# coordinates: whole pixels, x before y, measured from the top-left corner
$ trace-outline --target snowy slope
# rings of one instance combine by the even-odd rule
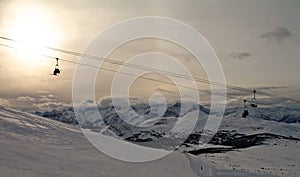
[[[195,176],[189,165],[188,161],[183,154],[179,153],[164,159],[158,161],[145,164],[135,164],[122,162],[110,158],[97,151],[83,136],[79,128],[55,121],[43,118],[19,111],[0,107],[0,169],[0,176],[10,177],[27,176],[33,177],[36,176],[95,176],[110,177],[131,176],[135,177],[142,176]]]
[[[161,116],[152,113],[149,105],[135,100],[135,102],[131,105],[133,109],[128,111],[121,111],[117,112],[116,109],[122,109],[114,107],[110,99],[106,99],[98,105],[99,115],[95,114],[95,112],[87,106],[82,110],[83,119],[79,120],[81,128],[91,129],[94,131],[107,135],[115,137],[121,137],[127,139],[154,140],[166,133],[173,127],[180,116],[183,117],[187,112],[191,112],[197,108],[193,107],[186,110],[180,115],[181,104],[176,102],[168,104],[165,113]],[[269,133],[289,137],[300,138],[300,123],[297,123],[300,117],[300,111],[297,109],[280,106],[272,107],[263,107],[253,108],[249,107],[250,116],[246,119],[240,118],[244,108],[235,106],[227,108],[221,125],[219,130],[233,130],[243,134],[250,134]],[[55,110],[51,112],[41,113],[39,115],[52,118],[56,120],[65,120],[66,118],[70,122],[77,122],[73,109],[70,108],[59,111]],[[209,109],[202,106],[198,105],[200,112],[197,123],[195,127],[195,131],[202,131],[208,117]],[[136,127],[131,125],[126,122],[135,122]],[[98,118],[100,114],[103,118]],[[145,128],[151,125],[151,128]],[[156,131],[153,133],[148,133],[152,131]],[[141,128],[137,126],[142,126]]]
[[[231,170],[246,171],[261,176],[270,174],[280,176],[300,176],[300,171],[299,164],[300,158],[297,152],[299,147],[296,139],[300,139],[300,124],[288,122],[279,121],[278,117],[292,114],[298,119],[299,111],[282,107],[280,108],[265,107],[258,110],[254,108],[249,107],[250,116],[246,118],[240,117],[244,109],[240,107],[228,108],[223,119],[219,130],[223,137],[241,137],[236,143],[247,143],[253,141],[253,145],[245,146],[245,148],[232,149],[228,152],[213,154],[211,158],[206,158],[207,153],[201,154],[199,156],[210,162],[215,164],[219,169],[214,171],[222,170],[221,174],[224,175],[228,172],[228,176],[234,176]],[[153,133],[143,127],[142,131],[134,127],[131,127],[119,119],[119,115],[115,112],[112,105],[106,105],[106,107],[100,107],[100,113],[104,118],[106,129],[116,133],[115,135],[119,138],[125,135],[128,140],[135,142],[157,140],[157,133],[166,132],[162,131],[169,128],[176,122],[179,116],[180,104],[174,103],[168,105],[166,113],[151,130],[157,130]],[[199,120],[195,128],[195,132],[201,132],[206,121],[209,110],[199,105],[200,111]],[[142,115],[149,113],[149,106],[139,103],[135,103],[133,108]],[[169,143],[164,144],[160,141],[161,148],[168,149]],[[223,149],[210,143],[211,149]],[[181,147],[180,149],[189,151],[190,148]],[[170,139],[164,139],[164,143],[170,141]],[[198,148],[192,145],[193,149]],[[238,177],[239,172],[235,172]],[[120,116],[126,116],[126,113]],[[244,138],[252,138],[248,140]],[[281,155],[277,154],[278,151]],[[225,141],[221,139],[219,141]],[[151,146],[155,143],[151,143]],[[200,168],[201,175],[202,173]]]
[[[83,136],[78,127],[43,118],[16,110],[0,107],[0,172],[0,176],[10,177],[27,176],[33,177],[36,176],[89,176],[112,177],[138,177],[143,176],[148,177],[152,176],[159,177],[186,177],[203,176],[259,176],[239,171],[225,170],[217,168],[202,160],[191,155],[187,158],[183,153],[176,152],[162,159],[145,163],[129,163],[123,162],[107,157],[95,149]]]
[[[300,160],[299,151],[300,145],[299,141],[292,141],[280,139],[270,141],[268,144],[234,151],[230,151],[223,153],[205,154],[201,154],[198,156],[202,159],[204,159],[214,165],[218,168],[225,170],[233,170],[242,171],[259,174],[259,175],[263,176],[267,174],[270,175],[286,177],[296,177],[300,176]]]
[[[262,117],[260,111],[258,114],[256,108],[248,108],[250,113],[250,115],[246,118],[241,118],[241,113],[242,115],[243,109],[241,108],[235,108],[231,113],[224,116],[222,123],[219,129],[220,130],[235,130],[240,133],[248,134],[269,133],[277,135],[280,135],[288,137],[300,138],[300,124],[298,123],[291,123],[279,122],[267,120]],[[265,110],[264,114],[269,114],[267,115],[275,114],[274,111],[270,110]]]
[[[161,116],[154,114],[149,105],[136,98],[131,105],[133,110],[122,109],[113,105],[111,99],[104,99],[98,106],[98,111],[94,111],[89,105],[85,105],[79,113],[83,116],[78,121],[80,124],[81,128],[119,139],[128,141],[132,143],[152,148],[156,148],[164,150],[174,150],[178,148],[184,151],[190,151],[194,149],[194,145],[198,144],[201,137],[205,137],[201,133],[208,119],[209,109],[199,105],[186,106],[180,114],[182,104],[177,102],[169,103]],[[276,139],[280,138],[289,139],[300,139],[300,123],[288,123],[265,119],[266,115],[271,116],[278,112],[284,110],[280,115],[289,115],[288,108],[277,109],[270,107],[263,107],[259,109],[264,109],[263,113],[257,108],[248,108],[250,115],[246,118],[240,117],[243,111],[243,107],[229,107],[226,111],[223,119],[218,131],[218,134],[214,136],[210,143],[216,145],[216,151],[222,151],[222,148],[218,148],[218,145],[222,145],[237,148],[247,148],[258,145],[265,144],[268,139]],[[191,136],[188,130],[175,134],[170,131],[180,119],[193,113],[199,107],[199,114],[198,119]],[[65,117],[75,117],[74,112],[71,112],[72,109],[61,110],[60,115],[68,115]],[[298,114],[297,109],[291,109],[294,115]],[[153,105],[156,110],[160,105]],[[127,122],[133,122],[135,125],[128,124]],[[182,143],[184,143],[185,147],[181,147]]]

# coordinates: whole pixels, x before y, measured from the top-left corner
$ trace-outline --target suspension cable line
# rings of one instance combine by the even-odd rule
[[[239,91],[244,92],[249,92],[253,90],[245,88],[242,87],[229,84],[225,84],[220,82],[215,81],[211,81],[208,79],[206,79],[184,75],[172,72],[170,72],[159,69],[143,66],[135,64],[127,63],[111,58],[99,57],[87,54],[77,52],[73,51],[56,48],[50,47],[43,47],[50,50],[75,56],[80,57],[89,58],[89,59],[101,61],[112,64],[117,65],[138,69],[160,73],[167,75],[172,76],[183,79],[195,81],[205,84],[211,84],[222,87]],[[260,95],[263,95],[279,99],[283,99],[294,102],[300,103],[300,100],[297,100],[289,97],[277,96],[279,95],[259,91]],[[69,60],[61,59],[59,60],[80,65],[84,65],[90,67],[108,71],[113,72],[120,72],[118,71],[102,67],[97,67],[90,65],[73,61]],[[17,40],[1,36],[0,35],[0,39],[6,40],[9,41],[21,43],[22,41]],[[141,76],[138,76],[141,78],[154,81],[161,82],[165,82],[160,80]],[[0,44],[2,46],[15,49],[19,49],[17,48],[4,44]],[[197,90],[199,91],[211,93],[210,91],[204,90]],[[190,89],[192,87],[183,86],[183,85],[179,87],[181,87]],[[132,75],[133,74],[123,72],[122,74]],[[176,84],[168,82],[164,84],[167,84],[176,85]],[[58,57],[53,57],[47,56],[46,57],[52,58],[56,58]]]

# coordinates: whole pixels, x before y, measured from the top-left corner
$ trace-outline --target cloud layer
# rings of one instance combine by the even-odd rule
[[[261,38],[273,41],[276,40],[277,42],[281,42],[286,39],[292,36],[292,32],[288,29],[285,27],[277,27],[277,28],[271,31],[269,31],[265,33],[260,36]]]
[[[49,93],[45,92],[35,96],[21,96],[9,98],[3,99],[5,98],[0,98],[0,105],[2,106],[14,108],[29,112],[42,111],[50,111],[56,109],[60,110],[71,106],[71,104],[59,101],[58,98]]]
[[[233,52],[231,53],[231,57],[233,57],[235,59],[243,60],[252,56],[252,54],[248,52]]]

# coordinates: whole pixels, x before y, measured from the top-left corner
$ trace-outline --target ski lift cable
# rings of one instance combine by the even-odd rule
[[[77,52],[61,49],[50,47],[44,47],[44,48],[58,52],[59,52],[75,56],[87,58],[94,60],[102,61],[106,63],[114,64],[115,65],[119,65],[127,67],[135,68],[136,69],[140,69],[148,71],[156,72],[164,74],[169,75],[187,80],[194,80],[201,83],[208,84],[213,84],[223,87],[226,85],[223,83],[217,82],[206,79],[194,77],[189,76],[176,73],[172,72],[170,72],[154,68],[128,63],[123,62],[115,59],[102,57],[92,56],[94,55],[85,54]],[[15,42],[21,42],[23,41],[16,40],[9,38],[4,37],[0,37],[2,39],[3,39]],[[237,87],[232,86],[232,90],[233,89]],[[231,85],[226,84],[229,86]]]
[[[230,84],[226,84],[219,82],[201,78],[184,75],[172,72],[170,72],[159,69],[143,66],[135,64],[127,63],[121,61],[116,59],[105,57],[100,57],[82,53],[77,52],[68,50],[55,48],[46,46],[44,48],[58,52],[59,52],[75,56],[87,58],[94,60],[102,61],[107,63],[129,67],[137,69],[140,69],[148,71],[156,72],[184,79],[189,80],[194,80],[201,83],[208,84],[212,84],[217,86],[224,87],[230,89],[237,90],[243,92],[249,92],[253,90],[245,88],[239,86],[235,86]],[[7,40],[20,43],[24,43],[24,41],[17,40],[10,38],[0,36],[1,39]],[[269,94],[267,93],[263,93],[264,95]],[[274,97],[275,95],[271,96]]]
[[[143,76],[141,76],[134,74],[126,72],[124,72],[107,68],[102,67],[98,67],[91,65],[70,60],[59,58],[60,61],[71,63],[78,65],[80,65],[96,69],[101,70],[107,71],[110,72],[115,72],[121,74],[137,77],[148,80],[165,84],[169,85],[176,86],[192,90],[200,92],[212,93],[210,91],[206,90],[197,89],[190,87],[182,85],[175,84],[171,82],[164,81],[157,79],[152,78]],[[51,58],[55,58],[50,56],[44,55],[43,56]]]
[[[130,67],[143,70],[161,73],[167,75],[172,76],[183,79],[196,81],[200,83],[206,84],[210,84],[222,87],[239,91],[244,92],[248,92],[252,91],[251,89],[243,88],[244,87],[235,86],[230,84],[226,84],[201,78],[178,74],[179,73],[170,72],[149,67],[141,66],[139,65],[126,63],[115,59],[109,58],[99,57],[87,54],[80,53],[78,52],[61,49],[50,47],[44,47],[47,49],[75,56],[87,58],[117,65],[125,66],[126,67]],[[0,36],[1,39],[7,40],[20,43],[21,42],[25,43],[22,41]],[[268,93],[259,92],[262,94],[267,95],[271,97],[276,97],[276,96],[277,95],[272,95]],[[277,98],[281,98],[279,97],[277,97]],[[287,99],[289,98],[284,98]]]
[[[219,86],[244,92],[248,92],[253,90],[250,89],[244,88],[243,87],[235,86],[228,84],[220,84],[222,83],[207,80],[199,79],[201,78],[197,78],[191,77],[193,78],[198,82],[200,82],[206,84],[216,84]],[[86,54],[82,54],[77,52],[69,51],[61,49],[52,48],[50,47],[45,47],[52,50],[69,54],[76,56],[88,57],[94,59],[98,59],[102,57],[98,57]],[[287,100],[294,102],[300,103],[300,101],[292,98],[280,96],[277,95],[264,92],[260,92],[261,95],[264,95],[269,97]],[[149,71],[153,71],[153,70],[153,68],[146,68],[142,66],[136,65],[136,66],[141,68],[139,69],[143,69]],[[7,40],[10,40],[16,42],[22,42],[13,39],[2,37],[0,35],[0,38]],[[186,77],[185,75],[179,75],[175,73],[165,73],[170,75],[173,74],[176,74],[175,77],[182,77],[180,76]],[[117,61],[115,59],[114,63],[120,62],[123,63],[125,62]],[[4,46],[8,47],[8,45],[1,45]],[[160,70],[163,72],[166,72],[162,70]],[[12,47],[10,46],[10,48],[14,48]],[[156,70],[154,70],[154,71],[158,71]],[[132,66],[127,66],[130,67]],[[78,62],[77,64],[79,64]],[[190,76],[186,76],[188,77]],[[172,75],[173,76],[175,75]]]
[[[63,59],[58,59],[64,62],[72,63],[78,65],[82,65],[93,68],[101,70],[105,70],[111,72],[117,72],[121,74],[124,74],[133,76],[137,77],[139,76],[130,73],[122,72],[115,70],[102,67],[98,67],[87,64],[81,63],[75,61]],[[206,90],[195,89],[190,87],[185,86],[177,85],[173,83],[168,82],[159,80],[157,79],[150,78],[142,76],[139,77],[144,79],[158,82],[175,86],[183,87],[189,89],[195,90],[201,92],[211,93],[210,91]],[[18,50],[18,48],[3,44],[0,44],[2,46],[17,50]],[[48,55],[42,54],[42,56],[53,59],[56,59],[57,61],[57,57],[50,56]],[[225,95],[229,98],[236,99],[236,97],[228,95]]]
[[[172,86],[176,86],[192,90],[200,92],[212,93],[210,91],[206,90],[197,89],[190,87],[182,85],[175,84],[171,82],[164,81],[157,79],[147,77],[143,76],[139,76],[131,73],[118,71],[119,70],[108,69],[110,68],[99,67],[83,63],[80,63],[75,61],[59,58],[59,60],[65,62],[74,64],[79,65],[85,66],[100,70],[104,70],[110,72],[115,72],[126,75],[137,77],[148,80],[158,82],[165,84],[172,85]],[[0,44],[0,46],[2,46],[17,50],[18,50],[18,48],[3,44]],[[57,57],[55,57],[47,55],[41,54],[42,56],[53,59],[57,60]]]
[[[101,61],[112,64],[117,65],[134,68],[136,69],[140,69],[148,71],[156,72],[164,74],[171,76],[188,80],[194,80],[200,83],[206,84],[210,84],[235,90],[242,92],[249,93],[247,92],[252,92],[252,89],[250,89],[226,83],[226,84],[219,82],[201,78],[184,75],[172,72],[170,72],[154,68],[139,65],[127,63],[121,61],[116,59],[105,57],[99,57],[87,54],[77,52],[63,49],[56,48],[45,46],[44,48],[58,52],[59,52],[79,57],[89,58],[89,59]],[[270,97],[287,100],[299,102],[300,104],[300,101],[292,98],[287,97],[279,96],[278,95],[260,91],[260,95],[264,95]],[[26,43],[23,41],[17,40],[10,38],[0,36],[0,39],[21,43]]]
[[[75,56],[88,58],[90,59],[97,60],[113,64],[120,65],[133,68],[146,70],[147,71],[152,71],[181,78],[195,81],[206,84],[211,84],[231,89],[237,90],[243,92],[248,92],[253,90],[246,88],[244,88],[239,86],[235,86],[230,84],[226,84],[218,82],[200,78],[188,76],[166,71],[153,68],[149,67],[146,67],[134,64],[129,64],[124,62],[109,58],[99,57],[87,54],[61,49],[50,47],[44,47],[44,48],[58,52],[59,52]],[[266,96],[275,98],[288,100],[294,102],[300,103],[300,101],[289,97],[278,96],[278,95],[259,91],[260,95],[264,95]],[[21,41],[15,40],[13,39],[0,36],[0,39],[9,40],[9,41],[18,42],[23,42]],[[4,44],[1,44],[1,46],[12,48],[15,48]],[[75,62],[73,63],[75,64],[79,64],[81,63]],[[102,70],[108,68],[101,68]],[[69,63],[72,60],[68,60]],[[115,72],[117,71],[112,71]]]
[[[172,72],[170,72],[159,69],[143,66],[135,64],[127,63],[121,61],[116,59],[105,57],[99,57],[87,54],[77,52],[68,50],[61,49],[45,46],[44,48],[58,52],[59,52],[75,56],[87,58],[94,60],[102,61],[108,63],[116,65],[120,65],[137,69],[140,69],[148,71],[156,72],[164,74],[173,76],[175,77],[184,79],[189,80],[194,80],[201,83],[208,84],[213,84],[219,86],[228,88],[240,91],[246,92],[253,91],[250,89],[248,89],[236,86],[229,84],[225,84],[220,82],[212,81],[208,79],[201,78],[184,75]],[[20,43],[24,43],[24,41],[21,41],[10,38],[0,36],[1,39],[7,40]]]

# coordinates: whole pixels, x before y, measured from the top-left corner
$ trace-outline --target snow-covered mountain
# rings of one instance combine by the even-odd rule
[[[197,104],[183,104],[176,102],[169,103],[166,105],[155,104],[150,106],[149,104],[136,99],[131,104],[131,110],[115,107],[110,99],[106,99],[99,103],[96,112],[89,104],[85,104],[77,113],[82,118],[77,120],[83,130],[87,130],[107,136],[122,140],[142,146],[167,150],[179,150],[200,156],[203,154],[226,153],[230,153],[238,150],[242,150],[269,145],[274,143],[282,145],[282,142],[277,142],[278,140],[295,142],[300,141],[300,124],[297,123],[299,112],[297,109],[292,109],[285,107],[262,107],[254,108],[248,107],[250,115],[246,118],[242,118],[243,107],[228,107],[225,112],[224,117],[216,134],[209,138],[209,144],[204,147],[199,148],[199,144],[202,137],[207,137],[203,133],[203,129],[207,121],[210,112],[208,108]],[[173,134],[170,130],[181,118],[198,109],[199,111],[198,119],[192,132],[187,134]],[[60,111],[58,115],[68,114],[67,118],[75,120],[73,109],[67,109]],[[294,115],[296,121],[290,122],[283,122],[277,118],[285,115]],[[154,111],[164,106],[166,106],[165,111],[160,115]],[[182,105],[186,105],[182,110]],[[57,111],[52,112],[57,114]]]
[[[69,124],[78,124],[74,112],[74,110],[71,106],[70,108],[66,108],[62,110],[55,110],[43,112],[39,112],[39,111],[34,112],[34,114],[47,118]]]
[[[0,107],[0,150],[1,154],[0,167],[1,176],[9,177],[58,176],[94,176],[117,177],[121,176],[128,177],[136,177],[143,176],[148,177],[152,176],[161,177],[197,177],[218,177],[233,176],[240,177],[244,176],[255,177],[261,176],[266,177],[270,175],[259,173],[254,173],[218,167],[208,161],[204,158],[181,153],[177,151],[166,157],[155,161],[144,163],[128,163],[116,160],[104,155],[95,149],[84,137],[79,128],[75,126],[44,118],[17,110]],[[298,174],[297,166],[291,169]],[[247,159],[241,158],[240,162]]]
[[[166,177],[170,176],[180,177],[184,176],[189,177],[196,177],[189,165],[189,161],[184,154],[178,153],[166,158],[153,162],[136,164],[123,162],[113,159],[96,150],[87,140],[83,135],[78,126],[75,126],[44,118],[17,110],[6,108],[0,106],[0,176],[9,177],[27,177],[44,176],[42,177],[63,176],[120,177],[120,176],[129,177],[138,177],[142,176],[149,177],[153,176],[162,177]]]
[[[184,109],[181,108],[182,104],[178,102],[168,103],[163,115],[155,114],[154,109],[161,107],[162,106],[158,104],[151,107],[147,103],[135,100],[133,104],[131,104],[132,108],[131,110],[120,111],[122,108],[115,107],[110,99],[106,99],[99,103],[98,107],[99,116],[89,106],[85,106],[82,112],[84,119],[76,120],[73,108],[69,108],[59,111],[55,110],[43,113],[37,112],[36,114],[44,117],[69,123],[76,123],[79,121],[82,128],[90,129],[94,131],[113,136],[120,136],[126,139],[141,141],[155,139],[167,133],[175,124],[179,117],[198,109],[200,113],[194,131],[201,132],[207,120],[209,112],[209,109],[201,105],[194,105],[188,108]],[[276,106],[274,107],[263,107],[253,108],[249,107],[250,116],[246,118],[241,117],[243,111],[243,107],[227,107],[219,130],[234,131],[244,134],[250,134],[269,133],[282,136],[300,138],[299,121],[300,123],[300,110],[282,106]],[[134,122],[134,125],[128,123]]]
[[[258,118],[266,120],[274,121],[278,122],[291,123],[300,123],[300,112],[299,108],[287,107],[289,106],[282,105],[280,106],[276,105],[274,106],[262,107],[258,106],[257,108],[253,108],[249,107],[248,109],[252,110],[251,111],[252,116]],[[226,109],[225,116],[233,114],[238,112],[241,114],[243,108],[237,107],[231,107]]]

